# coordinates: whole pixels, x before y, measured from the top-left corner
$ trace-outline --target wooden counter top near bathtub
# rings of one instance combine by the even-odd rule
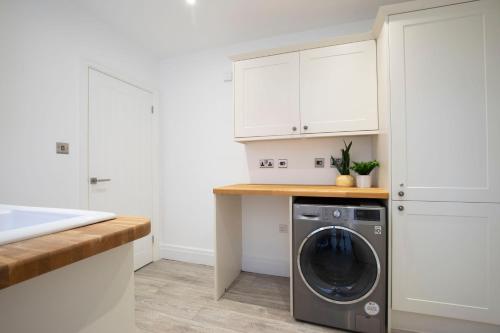
[[[151,227],[150,222],[147,218],[131,217],[119,217],[115,219],[30,239],[0,246],[0,289],[2,289],[92,256],[133,241],[149,234]]]
[[[351,198],[382,199],[387,199],[390,193],[386,190],[381,188],[360,188],[352,187],[348,188],[325,185],[271,185],[249,184],[237,184],[233,185],[213,188],[213,193],[219,195],[253,195],[288,196],[326,197]]]

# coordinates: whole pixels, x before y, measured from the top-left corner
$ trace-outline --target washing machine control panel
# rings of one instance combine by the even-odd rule
[[[360,207],[333,207],[323,207],[321,214],[322,218],[326,221],[357,221],[376,222],[381,220],[381,210],[379,209]]]
[[[356,209],[354,212],[354,219],[360,221],[380,221],[381,219],[381,210],[377,209]]]

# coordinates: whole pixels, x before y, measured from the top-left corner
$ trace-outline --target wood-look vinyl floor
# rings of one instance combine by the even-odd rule
[[[135,274],[136,312],[136,320],[137,332],[144,333],[174,332],[183,333],[214,332],[229,333],[233,332],[286,333],[294,332],[309,333],[323,332],[333,333],[341,331],[295,321],[291,316],[289,311],[289,279],[285,278],[251,273],[242,273],[222,299],[216,302],[213,298],[214,288],[213,268],[208,266],[191,264],[166,260],[161,260],[138,270]]]

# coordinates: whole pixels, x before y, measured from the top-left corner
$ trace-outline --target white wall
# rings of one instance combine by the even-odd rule
[[[254,41],[168,59],[161,63],[160,80],[160,100],[162,111],[160,124],[161,132],[161,191],[160,200],[162,227],[161,254],[168,258],[211,264],[213,259],[213,230],[214,216],[212,187],[234,183],[280,183],[333,184],[336,173],[332,168],[314,169],[314,157],[323,157],[328,165],[330,153],[339,153],[344,138],[306,139],[241,144],[233,142],[233,110],[232,83],[223,81],[232,68],[228,55],[322,39],[329,37],[369,31],[373,21],[369,20],[324,29]],[[279,233],[279,223],[287,223],[288,201],[284,198],[253,197],[243,199],[243,231],[244,235],[243,254],[244,268],[255,271],[279,274],[286,274],[288,265],[288,244],[285,235]],[[353,160],[371,158],[372,137],[357,137],[353,139]],[[289,169],[258,169],[258,158],[288,158]]]
[[[128,42],[90,14],[76,7],[71,1],[57,0],[21,0],[1,0],[0,6],[0,202],[16,204],[65,207],[79,207],[79,178],[80,98],[87,98],[81,95],[82,64],[87,61],[100,65],[135,81],[141,82],[155,89],[157,61],[142,51],[139,47]],[[70,142],[70,155],[55,155],[55,141]]]

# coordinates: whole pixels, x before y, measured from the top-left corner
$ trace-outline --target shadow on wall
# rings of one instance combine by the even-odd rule
[[[372,147],[372,136],[354,136],[352,137],[316,138],[252,142],[245,144],[247,160],[247,166],[249,171],[250,183],[263,184],[300,184],[331,185],[335,185],[335,178],[338,174],[335,168],[330,168],[330,156],[340,157],[340,149],[344,147],[344,139],[346,142],[353,141],[353,146],[351,150],[351,159],[354,161],[369,160],[373,158]],[[270,159],[274,160],[274,168],[260,168],[259,161],[262,159]],[[315,158],[324,158],[324,168],[315,168]],[[287,159],[288,164],[288,168],[278,168],[278,159]]]

